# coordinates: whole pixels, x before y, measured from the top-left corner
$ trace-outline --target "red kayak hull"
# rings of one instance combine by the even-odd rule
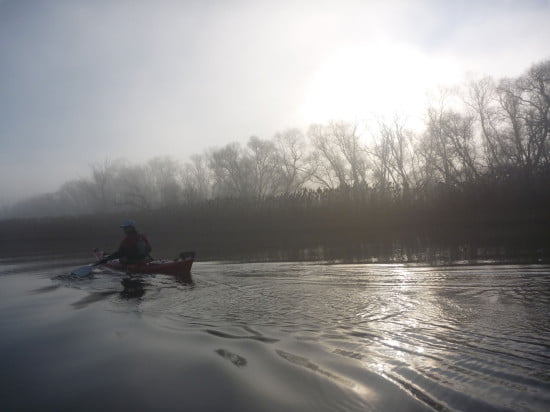
[[[171,261],[154,261],[146,263],[125,265],[118,262],[108,262],[103,265],[111,269],[128,273],[145,274],[163,274],[179,276],[180,275],[186,275],[190,273],[193,262],[190,258],[189,260]]]

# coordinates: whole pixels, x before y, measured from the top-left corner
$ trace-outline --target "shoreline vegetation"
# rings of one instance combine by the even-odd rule
[[[440,193],[427,203],[423,200],[385,200],[368,197],[369,191],[349,188],[345,190],[302,192],[300,196],[252,201],[237,199],[212,200],[198,205],[132,213],[139,227],[153,242],[153,256],[170,258],[185,250],[196,250],[198,260],[269,261],[327,261],[388,263],[409,262],[447,263],[484,261],[533,263],[550,261],[550,195],[547,190],[535,191],[528,187],[507,185],[493,186],[490,191],[485,187],[473,187],[468,195],[462,191]],[[108,250],[116,248],[122,236],[118,228],[126,213],[2,220],[0,224],[0,255],[61,253],[73,253],[91,257],[92,247],[99,247]]]
[[[184,250],[196,250],[198,260],[392,262],[511,262],[530,263],[550,261],[550,60],[533,65],[521,77],[495,80],[489,77],[472,81],[453,92],[445,91],[427,107],[424,132],[408,130],[403,120],[379,121],[376,128],[361,134],[357,124],[338,122],[311,126],[305,133],[297,129],[288,129],[267,140],[252,136],[244,147],[237,142],[193,156],[185,164],[169,157],[156,158],[141,166],[121,161],[93,165],[89,178],[68,181],[56,192],[28,199],[0,210],[0,257],[24,253],[87,253],[95,246],[113,250],[121,238],[117,225],[129,216],[138,221],[138,227],[152,239],[155,257],[171,257]]]

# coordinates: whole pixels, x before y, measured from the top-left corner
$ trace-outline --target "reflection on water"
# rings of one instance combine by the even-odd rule
[[[223,349],[216,349],[218,350],[214,351],[222,357],[228,360],[233,364],[238,367],[242,367],[246,366],[247,362],[245,358],[241,356],[235,354],[227,350]]]
[[[547,318],[550,307],[550,268],[542,266],[510,266],[432,267],[393,265],[327,265],[302,263],[244,264],[197,263],[190,279],[175,279],[166,275],[133,277],[96,270],[89,279],[68,279],[69,263],[38,270],[34,261],[32,266],[11,263],[5,272],[0,265],[0,351],[14,353],[16,362],[8,363],[0,374],[0,384],[16,383],[35,390],[35,399],[63,409],[71,405],[69,392],[49,391],[62,377],[71,376],[71,391],[83,394],[90,382],[98,382],[103,402],[83,406],[85,410],[109,409],[130,410],[182,409],[237,410],[547,410],[550,400],[550,325]],[[29,354],[34,354],[34,376],[29,378],[26,367]],[[8,405],[16,405],[22,400],[4,389]],[[105,374],[117,382],[118,393],[102,381]],[[40,376],[44,386],[29,386]],[[57,373],[54,377],[49,371],[55,366]],[[120,399],[131,396],[127,404]]]
[[[130,278],[124,278],[121,282],[123,289],[120,293],[120,296],[125,299],[130,299],[141,298],[145,293],[145,288],[148,284],[139,278],[134,278],[128,277]]]
[[[205,331],[210,334],[216,336],[221,337],[227,339],[251,339],[256,340],[267,343],[273,343],[279,340],[263,336],[261,334],[241,335],[235,335],[227,333],[222,332],[222,331],[206,329]]]
[[[94,292],[87,295],[81,299],[71,304],[75,309],[80,309],[84,308],[93,303],[104,300],[115,294],[119,293],[115,291],[105,291],[103,292]]]

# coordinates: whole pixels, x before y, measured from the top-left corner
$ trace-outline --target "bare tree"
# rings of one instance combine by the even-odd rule
[[[63,184],[57,193],[58,193],[61,203],[67,211],[68,214],[80,214],[93,212],[93,198],[90,197],[90,181],[83,179],[76,180],[71,180]]]
[[[430,106],[427,112],[428,121],[421,152],[425,159],[424,166],[431,169],[432,178],[449,186],[456,185],[466,181],[471,181],[479,176],[480,168],[477,152],[475,137],[474,117],[467,112],[467,108],[454,108],[447,104],[450,91],[442,90],[437,103]]]
[[[404,194],[408,194],[410,189],[417,182],[417,172],[415,168],[415,151],[412,131],[406,129],[403,120],[396,116],[391,123],[379,121],[379,132],[380,136],[378,141],[370,152],[373,161],[375,173],[375,181],[378,187],[385,190],[390,182],[402,189]]]
[[[366,182],[367,162],[365,148],[360,144],[356,125],[342,122],[332,122],[325,126],[319,125],[313,125],[309,128],[308,135],[313,148],[313,154],[312,158],[316,163],[316,168],[313,174],[313,179],[322,185],[328,188],[353,186]]]
[[[550,60],[531,66],[525,75],[514,79],[501,79],[497,84],[489,78],[482,79],[469,85],[470,94],[469,105],[474,108],[479,121],[487,165],[494,177],[507,176],[513,169],[522,171],[524,177],[529,179],[534,173],[548,164],[550,155],[549,149],[550,143]]]
[[[155,195],[154,184],[147,167],[138,165],[122,167],[119,173],[117,181],[117,205],[122,208],[126,208],[138,210],[148,210],[154,208],[155,204]]]
[[[207,163],[207,158],[203,155],[194,155],[189,159],[191,160],[184,165],[181,178],[183,189],[182,194],[185,203],[194,203],[206,200],[211,197],[212,187],[210,172]]]
[[[289,193],[297,191],[301,189],[305,183],[311,176],[313,171],[308,159],[305,137],[299,129],[289,129],[274,135],[274,141],[277,148],[280,174],[281,186],[283,193]]]
[[[371,158],[371,162],[373,166],[372,171],[375,186],[382,192],[386,192],[392,180],[391,157],[392,156],[391,149],[391,143],[387,135],[382,135],[379,141],[375,143],[369,151]]]
[[[274,195],[280,193],[281,181],[281,177],[279,167],[279,160],[277,156],[276,148],[274,143],[270,141],[261,139],[255,136],[251,136],[247,144],[247,147],[250,153],[249,155],[253,168],[254,193],[257,199],[262,199],[270,195]]]
[[[213,189],[216,196],[225,197],[233,197],[248,198],[253,197],[254,191],[253,170],[254,166],[251,160],[242,148],[239,143],[231,143],[222,148],[213,150],[208,154],[209,166],[212,172],[214,182]]]
[[[509,150],[506,146],[498,129],[499,121],[501,117],[496,97],[496,87],[494,81],[491,77],[486,77],[476,81],[472,81],[469,85],[469,99],[466,101],[469,107],[472,108],[478,119],[481,133],[482,145],[485,155],[485,164],[492,173],[501,170],[506,166]]]
[[[182,189],[179,183],[182,172],[182,167],[179,162],[167,156],[165,157],[156,157],[150,160],[147,164],[147,170],[151,177],[153,188],[157,195],[156,204],[162,207],[177,205],[180,201],[181,193]]]
[[[526,177],[530,177],[548,161],[548,151],[550,124],[550,61],[534,65],[524,76],[517,79],[504,79],[500,81],[497,91],[500,105],[502,109],[503,137],[507,141],[510,148],[510,160],[513,166],[521,169]]]
[[[94,209],[99,212],[106,212],[111,210],[115,205],[115,200],[116,192],[115,181],[120,170],[120,165],[121,161],[113,162],[107,159],[102,163],[91,164],[92,173],[90,183],[88,186],[89,195],[94,199]]]
[[[524,120],[526,125],[526,130],[529,136],[529,140],[533,142],[534,146],[534,165],[547,167],[550,163],[550,60],[546,60],[531,67],[525,76],[519,79],[520,86],[522,90],[524,97],[523,101],[526,107]]]

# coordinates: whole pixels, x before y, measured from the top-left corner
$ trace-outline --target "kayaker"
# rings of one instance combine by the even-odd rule
[[[107,256],[100,260],[97,264],[105,263],[108,261],[118,258],[121,263],[126,264],[133,264],[146,262],[151,259],[149,255],[152,249],[148,238],[143,234],[138,233],[135,226],[135,221],[128,219],[119,227],[123,229],[125,237],[120,244],[119,249],[114,253]]]

